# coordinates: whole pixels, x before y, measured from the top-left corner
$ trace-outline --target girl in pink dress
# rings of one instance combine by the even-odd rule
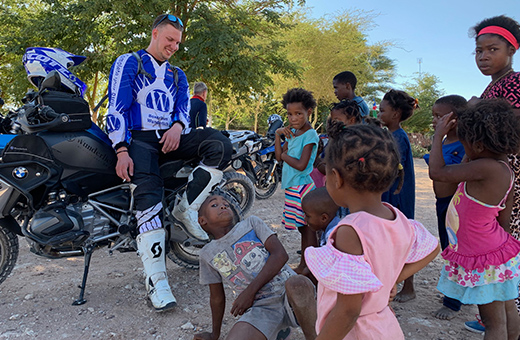
[[[504,99],[485,99],[458,115],[457,123],[450,114],[440,118],[437,124],[430,156],[429,178],[436,181],[460,183],[451,201],[447,212],[446,225],[450,245],[441,253],[445,261],[437,287],[444,295],[460,301],[464,304],[477,304],[485,330],[485,339],[504,339],[517,340],[520,334],[520,318],[515,307],[514,299],[518,297],[518,285],[520,281],[520,242],[509,234],[509,225],[513,200],[513,188],[514,175],[508,164],[507,154],[515,153],[520,148],[520,123],[513,112],[511,107]],[[463,145],[469,161],[464,163],[446,166],[442,154],[442,139],[456,123],[458,136]]]
[[[472,28],[476,42],[475,54],[475,60],[478,67],[482,74],[491,77],[491,81],[479,98],[485,99],[494,98],[504,98],[510,103],[515,113],[520,116],[520,72],[515,72],[512,65],[513,57],[520,46],[520,24],[515,20],[509,17],[503,15],[485,19]],[[510,230],[513,237],[520,241],[520,157],[516,152],[508,155],[509,163],[515,175],[515,181],[513,189],[514,193],[514,200],[512,210],[510,225]],[[516,298],[517,309],[520,315],[520,299]],[[474,98],[469,102],[471,103],[479,100]]]
[[[339,222],[329,236],[326,246],[319,248],[306,248],[305,257],[309,268],[318,281],[318,314],[316,328],[318,339],[405,339],[395,316],[388,306],[390,292],[396,284],[418,271],[435,258],[439,251],[438,240],[419,223],[409,220],[397,209],[381,201],[381,195],[391,186],[403,170],[400,166],[397,145],[388,131],[372,125],[355,125],[347,127],[337,122],[332,122],[328,129],[330,139],[326,154],[327,173],[326,188],[337,205],[349,208],[351,213]]]

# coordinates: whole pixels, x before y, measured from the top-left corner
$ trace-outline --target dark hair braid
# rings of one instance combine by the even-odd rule
[[[400,110],[401,114],[401,118],[400,121],[404,121],[412,116],[415,109],[419,107],[417,100],[406,93],[406,92],[399,90],[392,89],[384,95],[383,100],[386,100],[389,104],[394,110]]]
[[[401,182],[398,191],[402,185],[403,171],[399,169],[399,154],[397,145],[389,132],[373,125],[353,125],[346,128],[341,122],[331,122],[327,130],[330,140],[326,150],[327,170],[335,168],[346,182],[355,189],[359,191],[384,192],[392,185],[397,177],[401,176]]]
[[[351,118],[352,116],[355,120],[355,124],[363,122],[362,121],[362,117],[359,108],[359,106],[355,101],[346,99],[339,102],[340,103],[335,103],[331,105],[331,111],[336,110],[341,111],[347,118]]]
[[[301,103],[305,109],[314,109],[317,105],[317,104],[311,92],[306,90],[302,88],[294,88],[287,91],[284,95],[282,101],[282,106],[286,109],[288,104],[293,103]]]
[[[458,116],[457,131],[459,138],[471,145],[481,143],[485,149],[498,154],[515,154],[519,151],[520,143],[520,122],[514,113],[511,106],[505,99],[499,98],[493,99],[484,99],[474,106],[470,106]]]

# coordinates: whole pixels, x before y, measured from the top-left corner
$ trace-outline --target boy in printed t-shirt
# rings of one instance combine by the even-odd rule
[[[313,285],[308,278],[297,274],[287,265],[288,255],[276,235],[262,220],[255,216],[251,216],[235,225],[233,212],[228,203],[222,196],[212,195],[204,202],[199,211],[199,223],[205,231],[215,238],[200,251],[200,283],[210,285],[210,303],[212,314],[212,332],[198,333],[193,339],[218,339],[220,335],[226,300],[223,282],[230,286],[237,295],[230,310],[231,314],[240,317],[227,335],[227,339],[284,339],[290,334],[290,328],[300,325],[307,339],[315,339],[316,304]]]

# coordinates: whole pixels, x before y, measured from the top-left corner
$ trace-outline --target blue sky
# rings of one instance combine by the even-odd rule
[[[484,18],[505,14],[520,22],[520,0],[496,0],[492,1],[474,0],[441,0],[433,1],[413,0],[307,0],[305,6],[309,8],[311,17],[317,18],[347,10],[356,9],[364,11],[372,11],[377,15],[374,20],[376,27],[367,32],[369,43],[381,41],[391,41],[399,47],[390,49],[388,56],[396,62],[398,76],[393,87],[398,88],[404,83],[411,80],[415,72],[419,72],[418,58],[422,58],[421,71],[430,73],[438,77],[440,81],[439,87],[447,94],[460,94],[468,99],[481,94],[490,81],[490,77],[483,76],[476,66],[473,53],[475,46],[474,39],[468,36],[469,29]],[[520,70],[520,49],[515,55],[513,62],[515,70]]]

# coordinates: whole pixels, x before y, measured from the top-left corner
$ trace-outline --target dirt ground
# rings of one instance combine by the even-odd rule
[[[20,253],[17,264],[10,276],[0,287],[0,339],[181,339],[191,339],[195,332],[212,330],[208,288],[198,283],[198,271],[183,269],[167,259],[169,279],[178,302],[176,309],[165,313],[156,313],[152,311],[145,294],[141,262],[135,253],[116,253],[109,255],[107,249],[102,249],[94,253],[86,292],[87,304],[72,307],[72,302],[78,297],[83,268],[83,258],[51,260],[32,255],[25,240],[20,239]],[[417,299],[404,303],[392,303],[406,338],[412,340],[437,339],[481,339],[481,336],[464,329],[463,321],[474,320],[478,309],[474,306],[464,306],[456,318],[449,321],[440,321],[431,314],[442,305],[440,293],[435,289],[441,266],[440,257],[416,275],[415,282]],[[280,226],[280,220],[283,207],[283,196],[280,187],[270,200],[257,200],[252,211],[276,231],[290,256],[290,265],[296,265],[300,259],[297,253],[300,241],[298,232],[288,232]],[[434,197],[424,161],[416,158],[416,218],[436,235],[436,219],[434,207]],[[225,313],[222,340],[236,319],[230,313]],[[290,339],[304,339],[300,330],[294,330]],[[232,304],[231,293],[228,289],[227,312]]]

